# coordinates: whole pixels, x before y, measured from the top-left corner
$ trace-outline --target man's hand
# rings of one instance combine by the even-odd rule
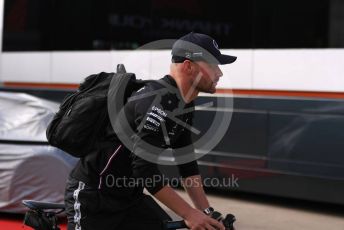
[[[220,222],[206,215],[201,211],[197,209],[193,208],[182,198],[169,186],[165,186],[160,190],[154,194],[155,197],[173,211],[184,219],[186,225],[192,230],[225,230],[224,225]]]
[[[184,220],[187,226],[192,230],[225,230],[225,229],[224,225],[220,222],[206,215],[202,212],[196,209],[192,209],[184,216]]]

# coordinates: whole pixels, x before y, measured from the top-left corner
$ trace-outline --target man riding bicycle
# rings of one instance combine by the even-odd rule
[[[162,149],[176,149],[183,148],[192,154],[194,150],[192,146],[190,127],[192,123],[194,107],[194,100],[200,92],[215,93],[217,83],[222,74],[218,64],[229,64],[235,61],[236,57],[221,54],[214,39],[206,35],[197,33],[189,33],[176,41],[172,48],[172,62],[170,66],[170,73],[159,80],[147,83],[144,87],[135,92],[130,96],[138,99],[128,101],[124,106],[125,116],[131,129],[135,130],[136,134],[128,138],[133,142],[132,149],[128,148],[113,131],[110,121],[103,134],[103,140],[97,144],[97,150],[89,153],[81,159],[71,173],[68,179],[65,194],[65,203],[68,220],[68,230],[118,229],[123,230],[128,229],[161,229],[161,221],[170,219],[166,212],[149,196],[143,193],[144,187],[152,195],[184,219],[187,226],[191,229],[207,230],[218,229],[225,230],[222,223],[210,217],[212,211],[202,186],[202,179],[199,174],[197,161],[194,160],[177,165],[183,182],[189,185],[184,187],[193,202],[194,208],[189,204],[165,182],[157,164],[145,158],[143,152],[147,144]],[[178,115],[178,121],[167,116],[178,108],[189,112]],[[161,101],[155,100],[154,92],[159,92]],[[178,89],[171,93],[171,88]]]

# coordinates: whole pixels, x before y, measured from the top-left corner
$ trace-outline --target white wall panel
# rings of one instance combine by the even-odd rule
[[[221,78],[217,87],[220,88],[226,88],[233,89],[231,88],[242,89],[252,89],[252,74],[253,68],[252,64],[253,60],[253,50],[221,50],[221,53],[230,55],[237,56],[237,60],[234,63],[226,65],[221,65],[220,67],[223,73],[223,77]]]
[[[51,52],[3,52],[2,55],[1,71],[2,81],[21,82],[44,82],[42,83],[50,82],[51,74],[50,70]]]
[[[237,56],[238,60],[233,64],[221,66],[224,74],[218,85],[219,88],[250,89],[311,91],[321,91],[344,92],[344,49],[295,49],[293,50],[222,50],[223,53]],[[136,73],[137,77],[143,79],[158,79],[169,72],[170,58],[170,51],[146,51],[99,51],[86,52],[2,52],[1,72],[1,81],[26,82],[78,83],[91,74],[103,71],[110,72],[115,71],[117,63],[125,64],[127,71]]]
[[[233,55],[238,57],[237,61],[232,64],[219,66],[223,72],[223,76],[220,80],[218,87],[221,88],[241,88],[250,89],[252,86],[252,57],[253,53],[252,50],[222,50],[221,52],[225,54]],[[171,60],[171,54],[169,50],[165,50],[161,51],[151,51],[151,75],[153,79],[157,79],[169,73],[169,71]]]
[[[253,89],[284,90],[317,91],[344,91],[344,49],[319,49],[315,50],[303,49],[297,49],[293,50],[254,50],[254,58]]]
[[[150,51],[113,51],[111,52],[112,58],[112,65],[115,69],[118,63],[119,64],[124,64],[126,68],[127,72],[132,72],[136,74],[137,78],[142,79],[149,79],[151,69],[150,62],[150,55],[151,57]]]
[[[150,74],[152,79],[157,79],[161,78],[166,75],[170,73],[171,57],[171,51],[167,50],[158,50],[160,51],[154,50],[156,51],[151,51],[151,72]]]
[[[52,74],[52,82],[57,83],[80,83],[86,77],[91,74],[102,72],[112,72],[114,71],[111,65],[112,59],[110,52],[106,51],[100,51],[102,52],[95,51],[90,52],[52,52],[52,64],[51,68]]]

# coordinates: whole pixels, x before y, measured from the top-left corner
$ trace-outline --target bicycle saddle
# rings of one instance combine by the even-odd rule
[[[27,207],[33,210],[38,210],[55,209],[65,209],[65,205],[63,203],[59,203],[43,202],[32,200],[23,200],[22,203]]]

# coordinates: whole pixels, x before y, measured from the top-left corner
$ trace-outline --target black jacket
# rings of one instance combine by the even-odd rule
[[[193,102],[186,104],[180,99],[180,95],[175,81],[171,76],[167,75],[158,81],[153,81],[147,84],[132,95],[135,100],[130,100],[125,106],[125,114],[131,129],[137,134],[127,138],[133,143],[133,152],[125,147],[114,132],[110,123],[104,131],[104,141],[98,143],[98,151],[89,154],[85,157],[81,158],[74,170],[72,171],[71,176],[103,191],[125,197],[138,195],[142,193],[144,187],[152,194],[158,192],[166,183],[166,181],[155,179],[164,177],[156,164],[148,161],[141,157],[145,148],[145,144],[149,144],[162,149],[170,148],[175,149],[186,146],[190,152],[194,151],[191,138],[191,132],[186,126],[186,124],[191,126],[192,122],[194,106]],[[197,162],[193,161],[185,164],[178,165],[179,171],[182,177],[186,177],[199,174]],[[172,119],[167,115],[177,111],[179,109],[188,109],[188,112],[177,115]],[[145,182],[133,184],[134,179],[139,179],[134,182]],[[148,184],[149,181],[153,182]]]

